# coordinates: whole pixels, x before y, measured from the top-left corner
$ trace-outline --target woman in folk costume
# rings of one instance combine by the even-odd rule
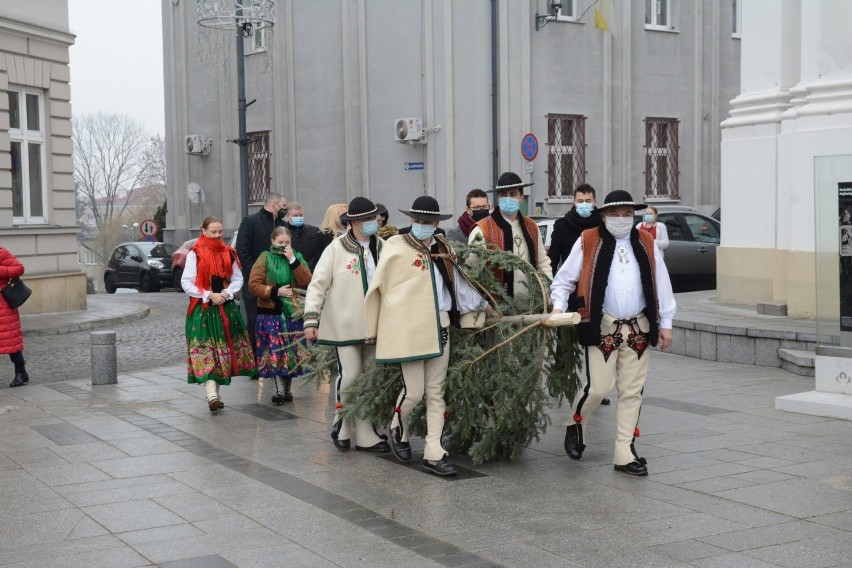
[[[398,398],[391,426],[391,450],[402,463],[411,461],[410,424],[412,410],[426,393],[427,434],[422,466],[425,471],[441,476],[451,476],[457,473],[455,466],[447,461],[447,453],[441,445],[445,416],[444,388],[449,360],[449,325],[461,326],[461,315],[470,323],[487,313],[497,315],[457,267],[454,253],[443,236],[434,234],[439,221],[453,216],[440,213],[438,202],[432,196],[421,196],[415,200],[409,211],[401,211],[412,218],[411,233],[391,237],[385,244],[382,257],[367,293],[365,308],[368,340],[376,342],[376,363],[401,363],[404,386]]]
[[[311,281],[311,273],[305,260],[300,253],[293,251],[291,244],[292,234],[285,227],[276,227],[271,234],[271,245],[269,251],[261,253],[251,270],[249,282],[249,292],[257,298],[257,317],[255,331],[257,341],[256,358],[259,377],[274,380],[275,392],[271,400],[275,405],[294,400],[290,389],[293,377],[302,374],[295,347],[303,332],[303,321],[291,319],[292,314],[300,308],[297,304],[299,298],[293,288],[306,288]]]
[[[363,366],[374,358],[375,346],[365,344],[364,297],[375,271],[382,249],[383,241],[375,235],[378,229],[377,215],[382,211],[366,197],[356,197],[351,201],[343,218],[350,228],[325,249],[315,269],[306,295],[304,318],[305,338],[335,347],[338,361],[338,377],[336,383],[336,411],[340,410],[345,403],[341,392],[352,384],[361,372]],[[368,421],[360,419],[344,419],[335,411],[331,436],[336,448],[341,451],[350,450],[352,434],[356,437],[355,450],[378,452],[388,452],[389,446]]]
[[[229,385],[232,376],[252,376],[256,375],[255,362],[248,334],[238,308],[233,301],[235,294],[241,289],[243,282],[242,272],[235,250],[224,243],[222,222],[213,216],[204,219],[201,226],[202,234],[187,254],[181,285],[190,298],[185,329],[187,344],[188,382],[204,384],[209,408],[213,412],[224,406],[219,395],[219,385]]]
[[[472,245],[480,245],[512,253],[531,264],[549,277],[552,273],[549,258],[545,251],[541,234],[535,221],[520,214],[520,205],[524,198],[523,188],[534,184],[523,182],[519,176],[513,172],[505,172],[498,178],[497,187],[489,191],[497,194],[497,206],[491,215],[477,222],[476,226],[470,231],[468,243]],[[506,288],[507,295],[516,299],[520,307],[526,307],[529,297],[528,284],[525,275],[520,271],[500,271],[497,275]]]

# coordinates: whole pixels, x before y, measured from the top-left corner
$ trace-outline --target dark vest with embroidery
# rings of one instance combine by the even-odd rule
[[[583,263],[576,291],[579,304],[578,312],[581,316],[581,323],[577,326],[581,343],[586,346],[597,345],[601,342],[600,328],[603,314],[602,308],[612,262],[615,252],[616,240],[603,226],[583,231],[581,236],[583,251]],[[630,233],[631,246],[638,264],[645,303],[643,311],[651,325],[648,335],[650,345],[657,346],[659,331],[659,308],[655,280],[654,239],[646,232],[641,232],[633,228]]]

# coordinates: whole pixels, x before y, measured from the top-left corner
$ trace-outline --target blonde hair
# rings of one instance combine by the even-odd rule
[[[346,212],[347,206],[344,204],[331,204],[328,208],[320,227],[320,232],[330,233],[336,235],[344,230],[344,227],[340,220],[341,215]]]

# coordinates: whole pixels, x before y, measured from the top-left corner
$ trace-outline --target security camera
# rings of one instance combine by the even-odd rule
[[[557,12],[561,10],[562,6],[562,2],[560,1],[551,1],[551,7],[553,12]]]

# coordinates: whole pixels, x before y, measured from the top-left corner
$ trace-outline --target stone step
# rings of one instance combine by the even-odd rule
[[[790,372],[804,376],[815,376],[815,352],[809,351],[786,348],[778,348],[778,356],[781,362],[781,367]]]

